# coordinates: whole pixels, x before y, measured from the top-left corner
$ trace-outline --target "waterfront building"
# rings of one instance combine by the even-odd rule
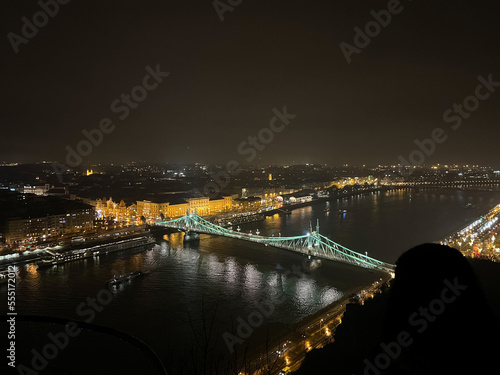
[[[27,246],[37,244],[52,243],[62,236],[85,233],[92,230],[94,222],[95,213],[92,207],[81,202],[69,201],[63,203],[59,208],[56,205],[57,213],[48,214],[49,210],[41,211],[36,207],[21,213],[20,217],[11,217],[6,220],[6,234],[5,232],[6,244],[14,246]]]
[[[224,196],[211,199],[207,197],[197,197],[193,198],[177,197],[171,197],[167,200],[163,199],[137,201],[136,214],[138,218],[143,217],[147,220],[154,220],[159,219],[162,214],[164,218],[175,218],[185,216],[188,212],[193,213],[195,212],[201,216],[211,215],[232,210],[233,206],[233,198],[230,196]]]
[[[189,198],[185,200],[188,202],[188,211],[194,213],[195,211],[198,215],[203,216],[210,214],[210,209],[209,198],[207,197],[200,197],[198,198]]]
[[[294,194],[284,194],[280,196],[278,196],[276,200],[279,202],[283,202],[283,204],[293,204],[310,202],[313,199],[311,190],[308,190],[304,191],[298,192]]]
[[[94,206],[96,213],[96,219],[102,219],[113,218],[120,222],[127,221],[127,219],[130,219],[130,213],[126,206],[125,202],[122,200],[118,203],[114,202],[111,197],[109,200],[102,199],[98,199],[94,201],[91,201],[91,205]]]
[[[209,204],[210,210],[210,214],[216,214],[218,213],[231,211],[233,207],[233,197],[231,196],[223,196],[218,198],[209,200]]]

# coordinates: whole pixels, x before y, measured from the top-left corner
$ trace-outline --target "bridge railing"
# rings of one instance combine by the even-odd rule
[[[190,230],[201,233],[225,236],[264,244],[270,246],[287,249],[306,254],[312,253],[314,255],[342,262],[356,265],[361,267],[381,270],[387,272],[393,272],[395,266],[364,255],[349,249],[316,232],[301,236],[283,237],[266,237],[254,234],[241,233],[233,230],[221,227],[206,220],[195,214],[191,214],[181,218],[169,221],[159,222],[158,225],[184,230]]]
[[[338,251],[341,252],[347,256],[365,263],[369,263],[378,267],[394,269],[394,265],[384,262],[368,256],[349,249],[344,246],[339,244],[324,236],[318,233],[319,238],[328,245]]]

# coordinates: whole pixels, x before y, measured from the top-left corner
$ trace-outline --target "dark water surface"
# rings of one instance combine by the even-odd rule
[[[198,331],[202,324],[202,299],[205,306],[205,316],[217,306],[212,336],[217,347],[224,353],[228,353],[222,335],[240,320],[248,321],[250,315],[264,305],[272,308],[272,312],[250,337],[252,345],[262,341],[268,327],[274,332],[300,320],[337,300],[350,290],[373,281],[378,275],[350,266],[325,261],[322,268],[309,272],[302,270],[304,257],[299,254],[232,239],[202,235],[199,243],[183,246],[179,236],[173,235],[170,242],[160,241],[150,250],[145,249],[141,252],[130,251],[67,264],[56,269],[37,271],[34,265],[20,266],[17,287],[17,311],[21,314],[36,314],[91,321],[96,324],[112,327],[128,333],[140,339],[148,345],[163,359],[175,354],[187,353],[193,339],[193,328]],[[310,221],[320,220],[320,231],[338,243],[381,260],[393,263],[402,252],[419,243],[438,240],[489,209],[500,201],[500,192],[474,192],[450,190],[421,191],[417,193],[402,191],[379,193],[332,201],[329,214],[324,211],[324,203],[295,210],[290,216],[273,216],[262,222],[240,226],[243,231],[259,229],[262,235],[298,235],[306,233]],[[123,272],[150,271],[149,275],[134,280],[113,290],[113,298],[98,311],[89,307],[87,298],[96,298],[114,271]],[[0,296],[6,300],[6,287],[0,287]],[[467,209],[463,206],[469,202],[478,207]],[[338,209],[347,209],[347,214],[339,216]]]

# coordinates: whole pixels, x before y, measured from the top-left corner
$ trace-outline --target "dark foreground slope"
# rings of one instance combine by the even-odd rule
[[[335,342],[319,350],[314,350],[308,354],[301,368],[296,374],[432,374],[455,373],[459,374],[490,373],[496,366],[496,356],[499,352],[500,282],[500,264],[487,261],[467,260],[456,250],[441,245],[425,244],[407,251],[397,262],[396,276],[389,291],[378,295],[361,305],[348,305],[341,324],[335,334]]]

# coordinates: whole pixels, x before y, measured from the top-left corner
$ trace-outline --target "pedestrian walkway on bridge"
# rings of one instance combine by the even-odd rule
[[[242,233],[239,228],[236,231],[231,229],[221,227],[206,220],[194,213],[188,213],[187,215],[174,220],[159,222],[155,225],[181,230],[187,233],[200,233],[221,236],[254,242],[278,248],[285,249],[316,257],[345,263],[369,269],[377,270],[393,274],[395,266],[364,255],[349,249],[333,241],[319,233],[319,220],[314,232],[311,227],[307,235],[287,237],[275,236],[268,237],[260,236],[258,232],[256,234],[248,233]]]

